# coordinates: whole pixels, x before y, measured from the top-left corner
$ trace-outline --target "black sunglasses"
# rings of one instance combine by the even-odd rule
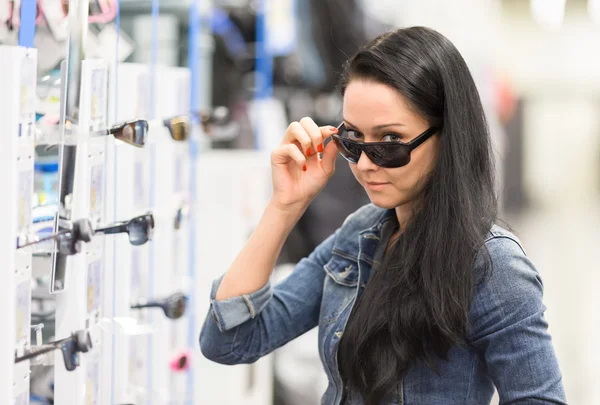
[[[178,319],[182,317],[185,313],[187,306],[187,297],[183,294],[178,292],[173,294],[167,298],[163,300],[156,301],[152,301],[142,304],[136,304],[131,306],[130,309],[153,308],[162,308],[164,313],[167,318],[172,319]]]
[[[407,165],[410,161],[410,153],[434,134],[439,129],[435,127],[431,127],[408,143],[397,142],[358,142],[348,138],[348,131],[343,123],[338,126],[338,133],[332,136],[338,148],[339,153],[350,163],[357,164],[363,152],[365,153],[372,162],[381,167],[388,168],[395,168]]]
[[[19,245],[19,241],[17,238],[17,249],[21,249],[30,246],[52,240],[56,241],[56,247],[59,253],[67,255],[75,255],[81,251],[81,242],[91,242],[94,232],[90,219],[81,219],[71,223],[67,221],[62,221],[62,225],[66,225],[66,229],[63,229],[55,233],[42,238],[34,240],[24,244]]]
[[[172,138],[175,141],[184,141],[188,139],[190,134],[190,121],[188,116],[178,116],[163,120],[163,124],[168,128]]]
[[[63,339],[48,343],[35,350],[26,353],[20,356],[15,355],[15,364],[27,360],[49,353],[57,349],[60,349],[63,355],[64,364],[67,371],[74,371],[79,365],[79,353],[85,353],[91,350],[93,346],[89,331],[85,330],[81,330],[74,333],[68,338]]]
[[[117,222],[95,230],[96,233],[111,234],[124,233],[128,234],[130,243],[135,246],[142,245],[152,239],[153,232],[155,224],[153,215],[151,212],[143,215],[135,217],[127,221]]]
[[[146,144],[147,140],[149,125],[146,120],[135,120],[133,121],[129,121],[115,126],[109,129],[104,133],[107,135],[112,135],[117,139],[134,146],[138,147],[142,147]]]

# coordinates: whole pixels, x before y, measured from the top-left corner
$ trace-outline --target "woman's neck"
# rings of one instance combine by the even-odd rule
[[[400,230],[406,229],[406,227],[413,213],[413,206],[412,202],[407,202],[395,208],[395,211],[399,226]]]

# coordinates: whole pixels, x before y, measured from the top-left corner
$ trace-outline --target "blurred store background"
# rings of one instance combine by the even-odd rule
[[[190,1],[160,0],[157,60],[161,65],[188,66],[188,30],[191,24],[200,24],[203,32],[198,58],[202,59],[201,105],[226,107],[214,110],[211,143],[213,149],[271,149],[289,122],[309,115],[320,125],[337,124],[341,117],[341,102],[336,86],[342,63],[364,42],[388,29],[403,26],[423,25],[436,29],[452,40],[465,57],[477,82],[487,112],[498,161],[498,190],[502,208],[501,217],[517,233],[541,274],[545,285],[546,314],[562,370],[569,403],[579,405],[600,405],[600,182],[600,0],[284,0],[263,2],[273,7],[266,21],[256,18],[263,1],[235,0],[200,1],[204,16],[201,21],[190,20]],[[293,231],[281,257],[276,277],[284,277],[291,267],[331,233],[350,212],[367,202],[366,195],[354,180],[345,162],[340,159],[335,177]],[[274,368],[274,383],[264,387],[277,405],[318,405],[326,384],[317,350],[315,330],[275,352],[270,361]],[[147,64],[152,58],[151,1],[120,0],[120,60]],[[47,71],[62,58],[51,36],[37,35],[41,71]],[[271,57],[261,58],[263,23],[280,32]],[[195,367],[209,367],[226,381],[230,368],[202,363]],[[252,385],[252,367],[243,380]],[[205,403],[226,404],[217,397]]]

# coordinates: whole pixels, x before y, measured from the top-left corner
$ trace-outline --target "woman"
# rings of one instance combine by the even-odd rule
[[[502,404],[566,404],[561,376],[543,314],[542,282],[515,235],[495,225],[496,209],[490,141],[479,96],[467,66],[456,48],[443,36],[428,28],[415,27],[388,33],[374,40],[347,63],[342,80],[344,123],[338,127],[317,127],[309,118],[290,124],[280,147],[272,153],[273,195],[257,228],[226,274],[213,284],[210,309],[199,340],[204,356],[222,364],[251,363],[318,325],[320,354],[329,382],[322,404],[381,404],[474,405],[489,404],[495,386]],[[338,151],[347,159],[358,182],[365,188],[372,203],[356,211],[279,285],[271,289],[269,281],[274,262],[290,229],[333,174],[333,162]],[[322,147],[330,136],[336,140]]]

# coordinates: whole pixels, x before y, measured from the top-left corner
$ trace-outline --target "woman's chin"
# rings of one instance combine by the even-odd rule
[[[379,195],[376,196],[369,194],[369,197],[372,204],[380,208],[385,209],[394,209],[399,205],[400,205],[397,199],[386,198],[386,197]]]

